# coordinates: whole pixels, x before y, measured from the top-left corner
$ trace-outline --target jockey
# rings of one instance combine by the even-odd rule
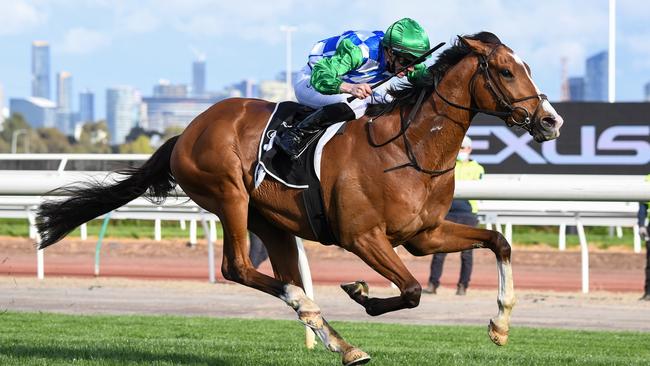
[[[340,35],[319,41],[311,50],[308,63],[302,70],[302,75],[297,78],[293,85],[298,102],[317,110],[298,124],[293,126],[280,135],[276,142],[288,155],[295,157],[301,153],[311,136],[334,123],[362,117],[365,113],[367,105],[373,101],[377,103],[388,102],[392,99],[387,93],[390,83],[386,83],[373,90],[370,85],[391,76],[396,70],[408,65],[428,51],[430,47],[428,36],[422,27],[415,21],[409,18],[404,18],[392,24],[385,33],[381,31],[348,31]],[[426,66],[421,62],[396,75],[400,78],[406,76],[410,83],[424,76],[427,72]],[[351,102],[346,101],[350,94],[356,98]]]

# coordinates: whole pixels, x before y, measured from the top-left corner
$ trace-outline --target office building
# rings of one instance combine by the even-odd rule
[[[48,99],[35,97],[29,97],[25,98],[14,98],[10,99],[10,111],[11,115],[20,114],[32,128],[48,128],[56,126],[56,115],[57,107],[55,103]]]
[[[259,87],[257,83],[253,80],[249,79],[245,79],[238,83],[233,84],[228,88],[229,96],[234,97],[259,98]]]
[[[302,76],[302,71],[291,71],[291,81],[289,87],[288,85],[289,90],[285,90],[287,94],[284,96],[283,100],[289,100],[296,101],[295,96],[293,88],[294,83]],[[277,74],[276,79],[277,81],[286,83],[286,75],[287,75],[286,71],[282,71]]]
[[[107,89],[106,96],[106,119],[110,136],[110,144],[115,145],[124,143],[128,134],[132,128],[138,126],[141,100],[139,93],[132,86],[119,86]]]
[[[66,71],[62,71],[57,74],[57,100],[56,98],[58,108],[64,110],[72,110],[72,74]]]
[[[147,125],[147,129],[163,133],[166,128],[174,126],[179,127],[186,127],[194,118],[220,100],[222,98],[174,98],[144,97],[142,103],[146,105]]]
[[[56,97],[57,105],[57,120],[56,127],[63,133],[67,135],[72,134],[74,127],[72,101],[72,74],[66,71],[57,72],[57,99]]]
[[[644,101],[649,102],[650,102],[650,82],[647,82],[644,86]]]
[[[259,83],[259,98],[273,102],[279,102],[287,100],[287,86],[284,81],[270,80],[264,80]],[[290,99],[295,101],[295,97]],[[289,93],[293,96],[293,92]]]
[[[56,122],[54,127],[65,135],[69,135],[73,134],[74,128],[74,121],[75,115],[72,111],[64,110],[57,108],[55,113],[56,117],[55,118]]]
[[[608,53],[606,50],[588,58],[586,62],[585,91],[585,101],[608,101]]]
[[[94,109],[94,94],[91,90],[86,89],[79,94],[79,116],[78,121],[82,123],[95,122]]]
[[[192,67],[192,95],[195,97],[204,97],[206,93],[206,65],[205,60],[198,60],[193,62]]]
[[[571,77],[568,79],[569,97],[568,101],[585,101],[585,77]]]
[[[49,44],[45,41],[34,41],[32,44],[32,96],[41,98],[50,99],[50,59]]]
[[[143,100],[142,96],[138,95],[138,97],[140,101],[138,111],[138,126],[143,129],[146,130],[150,130],[149,126],[148,113],[148,106],[147,104],[143,102]]]
[[[157,98],[186,98],[188,95],[187,89],[187,85],[183,84],[172,84],[167,80],[161,79],[158,84],[154,86],[153,96]]]
[[[292,84],[301,76],[302,76],[302,71],[300,70],[298,71],[293,71],[291,74],[292,80],[291,78]],[[285,82],[286,80],[286,71],[280,71],[276,76],[276,80]]]

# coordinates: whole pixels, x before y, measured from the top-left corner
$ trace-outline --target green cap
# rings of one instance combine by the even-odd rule
[[[430,50],[429,38],[425,31],[415,20],[408,18],[403,18],[389,26],[381,43],[386,47],[390,48],[397,52],[409,54],[418,57]]]

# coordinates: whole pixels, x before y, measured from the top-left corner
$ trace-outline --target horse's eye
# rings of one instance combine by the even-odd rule
[[[503,77],[509,78],[513,77],[513,74],[509,71],[511,70],[506,69],[502,69],[501,68],[500,73]]]

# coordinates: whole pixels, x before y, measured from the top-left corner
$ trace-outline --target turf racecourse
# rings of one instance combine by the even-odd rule
[[[0,365],[295,365],[340,365],[340,358],[319,345],[312,351],[304,347],[304,330],[297,322],[291,321],[207,318],[203,317],[153,316],[80,316],[43,313],[28,313],[7,312],[0,314]],[[373,358],[371,365],[647,365],[650,358],[650,333],[558,330],[550,329],[514,328],[511,333],[510,344],[505,347],[497,347],[490,342],[486,334],[486,327],[466,326],[417,326],[369,323],[332,322],[336,329],[351,342],[368,352]]]

